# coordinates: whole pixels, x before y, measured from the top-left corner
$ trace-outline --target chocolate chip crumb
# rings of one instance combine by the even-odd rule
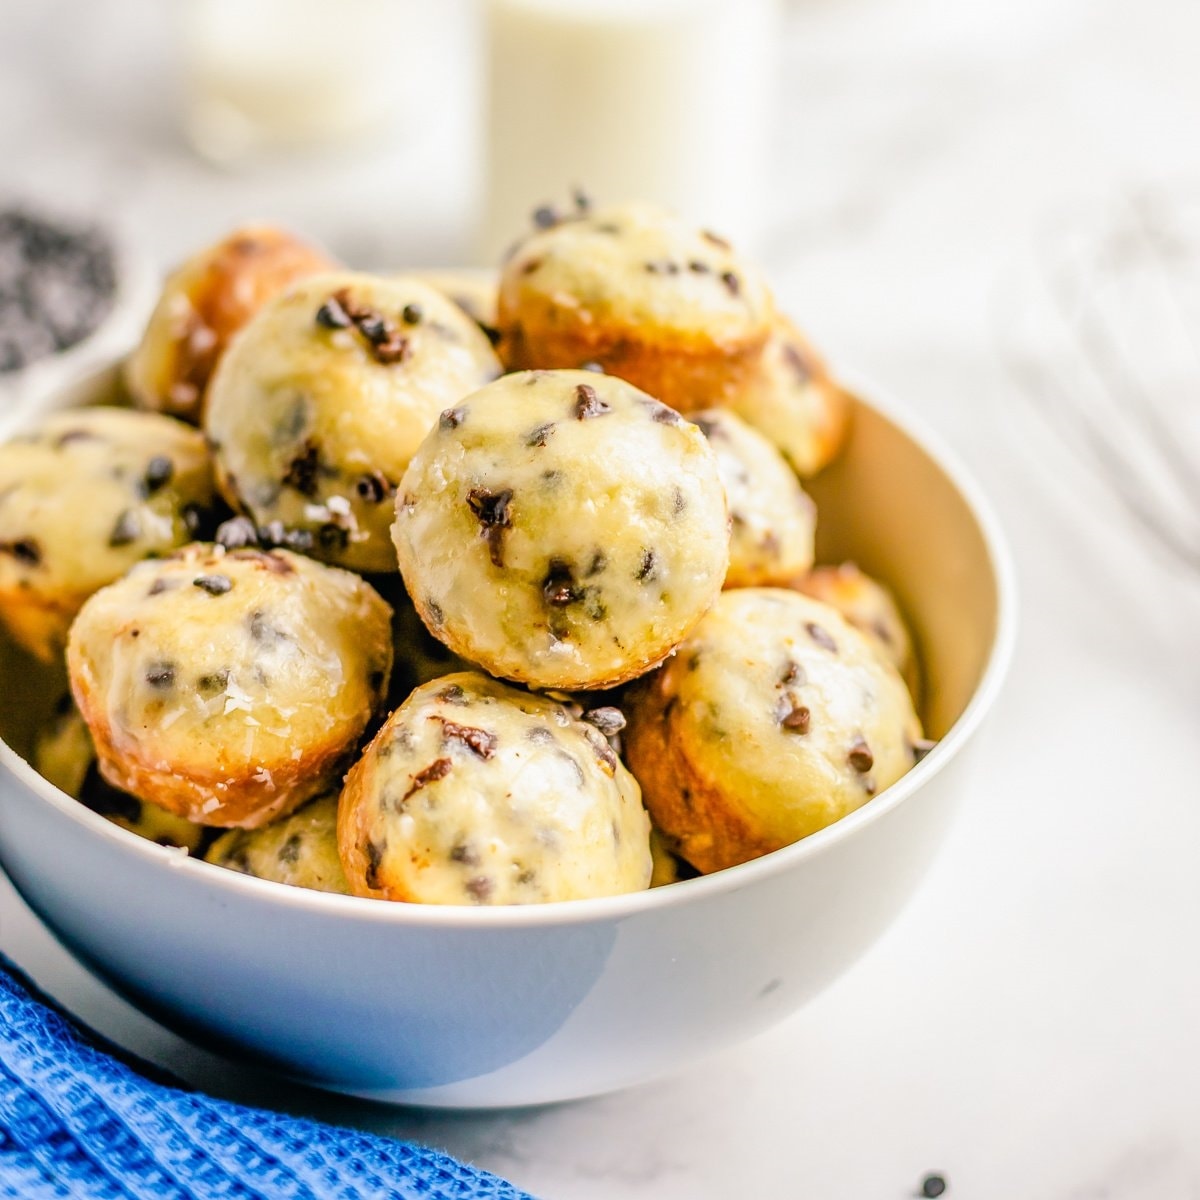
[[[605,401],[600,398],[594,388],[587,384],[580,384],[575,387],[575,417],[580,420],[601,416],[611,411],[611,406]]]
[[[440,718],[436,718],[442,721],[444,741],[456,741],[465,746],[478,757],[487,761],[493,757],[498,746],[498,739],[495,734],[483,729],[466,726]]]
[[[626,727],[626,720],[622,712],[614,706],[602,706],[583,712],[581,719],[592,725],[602,734],[606,737],[614,736]]]
[[[175,678],[175,667],[173,663],[159,661],[149,665],[145,672],[145,679],[148,685],[157,690],[168,690],[174,686]]]
[[[488,543],[491,562],[498,567],[503,567],[503,532],[512,526],[510,507],[513,494],[512,489],[505,489],[495,492],[482,488],[475,488],[468,492],[467,503],[483,528],[484,535]]]
[[[424,787],[445,777],[452,770],[452,760],[446,756],[438,759],[412,777],[412,783],[404,798],[406,800],[417,791]]]
[[[793,704],[790,708],[782,717],[780,723],[784,728],[802,735],[809,732],[811,717],[811,712],[808,707],[800,704]]]
[[[193,585],[213,596],[223,595],[233,589],[233,581],[228,577],[221,574],[203,574],[193,579]]]
[[[814,622],[809,622],[804,626],[813,642],[831,653],[837,654],[837,645],[832,637],[824,627]]]
[[[860,734],[852,744],[848,754],[848,761],[855,770],[861,773],[871,770],[874,764],[874,757],[865,739]]]
[[[131,544],[139,537],[141,530],[140,520],[135,510],[126,510],[119,515],[110,535],[108,543],[110,547],[116,548]]]
[[[439,428],[443,430],[451,430],[458,427],[462,422],[466,415],[466,409],[459,407],[444,410],[439,417]]]
[[[143,477],[143,487],[145,495],[150,496],[170,482],[174,474],[174,465],[171,459],[164,455],[158,455],[151,458],[147,464]]]
[[[339,294],[331,297],[324,302],[317,311],[315,319],[318,325],[328,329],[340,329],[349,327],[352,323],[350,315],[343,306]]]

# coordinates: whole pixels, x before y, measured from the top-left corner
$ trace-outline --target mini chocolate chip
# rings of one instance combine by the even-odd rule
[[[527,276],[537,271],[542,264],[542,259],[538,257],[533,257],[525,262],[521,268],[520,273]]]
[[[175,678],[175,667],[172,663],[160,661],[151,664],[146,668],[145,679],[148,685],[157,690],[168,690],[174,686]]]
[[[622,712],[614,706],[601,706],[582,713],[582,720],[592,725],[602,734],[606,737],[612,737],[626,727],[626,720]]]
[[[468,866],[477,866],[480,861],[479,855],[468,842],[459,842],[450,850],[450,860]]]
[[[364,875],[364,880],[368,887],[375,889],[379,887],[378,871],[381,864],[384,851],[387,843],[381,845],[376,843],[372,839],[368,839],[365,846],[365,850],[367,858],[367,866]]]
[[[811,716],[810,709],[806,706],[798,704],[793,704],[780,720],[781,727],[803,735],[809,732]]]
[[[550,560],[548,573],[543,583],[542,592],[547,604],[558,607],[566,607],[581,597],[576,588],[571,565],[565,559],[555,558]]]
[[[449,685],[437,693],[437,697],[444,702],[457,705],[465,705],[467,701],[464,690],[461,686],[456,684]]]
[[[807,683],[807,674],[802,665],[791,659],[785,666],[780,678],[780,685],[793,685],[802,686]]]
[[[688,262],[688,269],[694,273],[701,274],[709,273],[712,269],[708,264],[700,260],[693,260]]]
[[[438,759],[412,777],[412,783],[404,798],[406,800],[422,788],[445,777],[452,769],[452,760],[446,756]]]
[[[439,421],[439,428],[443,430],[451,430],[458,427],[466,417],[466,409],[460,407],[445,410],[440,414]]]
[[[703,230],[700,235],[710,243],[726,250],[731,249],[731,245],[727,240],[711,231],[707,230]]]
[[[470,489],[466,501],[482,526],[488,545],[491,562],[498,567],[503,567],[503,531],[512,526],[510,504],[513,494],[512,489],[505,489],[495,492],[482,488]]]
[[[635,577],[640,582],[655,578],[656,556],[654,549],[645,549],[642,554],[640,565]]]
[[[318,325],[328,329],[340,329],[349,327],[352,323],[350,315],[343,306],[342,299],[346,293],[338,293],[325,301],[317,311],[315,319]]]
[[[848,761],[855,770],[861,773],[871,770],[874,764],[874,757],[865,739],[860,734],[851,745],[848,755]]]
[[[824,627],[814,622],[806,622],[805,628],[813,642],[835,655],[838,651],[837,645],[833,638]]]
[[[116,548],[131,544],[139,537],[141,530],[141,525],[139,517],[136,511],[127,509],[119,515],[110,535],[108,543],[110,547]]]
[[[525,440],[525,445],[529,447],[544,447],[547,443],[547,438],[553,431],[556,423],[550,422],[539,426],[528,435]]]
[[[11,542],[0,542],[0,553],[7,553],[23,564],[29,566],[37,566],[41,563],[42,557],[40,547],[36,540],[30,537],[24,537]]]
[[[658,423],[673,425],[679,425],[682,419],[679,413],[672,408],[658,401],[652,401],[646,405],[653,420]]]
[[[673,490],[673,513],[678,516],[686,510],[687,506],[687,499],[682,489],[677,486]]]
[[[322,548],[333,551],[344,550],[349,544],[349,530],[334,522],[329,522],[320,526],[317,531],[317,541]]]
[[[431,598],[427,597],[425,601],[425,609],[431,621],[436,625],[440,627],[444,621],[444,614],[440,605]]]
[[[409,303],[404,306],[401,316],[404,322],[410,325],[418,325],[423,319],[424,314],[422,308],[417,303]]]
[[[597,549],[594,553],[586,573],[586,577],[591,578],[603,572],[607,566],[607,558],[603,551]]]
[[[920,762],[934,749],[937,744],[936,740],[921,737],[914,740],[911,745],[914,762]]]
[[[259,539],[258,531],[251,520],[244,516],[237,516],[227,520],[219,525],[216,531],[215,540],[218,544],[229,550],[258,545]]]
[[[373,313],[356,322],[358,329],[368,341],[377,344],[388,340],[390,330],[387,323],[381,315]]]
[[[465,746],[478,757],[484,760],[488,760],[493,757],[498,745],[498,738],[491,732],[475,727],[466,726],[440,718],[442,722],[444,741],[456,741]]]
[[[300,834],[292,834],[279,849],[277,857],[280,863],[295,864],[299,858],[302,842]]]
[[[393,488],[389,481],[379,471],[373,471],[360,476],[355,484],[355,489],[358,496],[368,503],[375,504],[379,503],[392,494]]]
[[[227,576],[220,574],[205,574],[196,577],[193,581],[193,585],[213,596],[218,596],[229,592],[233,587],[233,581]]]
[[[484,902],[492,893],[494,889],[493,881],[489,877],[480,875],[472,878],[466,882],[465,887],[468,894],[478,903]]]
[[[308,498],[314,498],[318,492],[317,483],[320,472],[320,458],[318,446],[314,440],[310,438],[305,441],[301,451],[291,460],[281,481],[284,485],[292,488]]]
[[[374,357],[381,365],[390,365],[403,362],[409,357],[410,345],[408,340],[400,336],[393,331],[387,338],[372,343]]]
[[[227,667],[217,671],[203,675],[197,681],[198,690],[203,694],[210,695],[222,692],[226,689],[230,676],[230,671]]]
[[[720,275],[720,281],[724,285],[731,295],[735,297],[740,295],[741,288],[741,284],[737,275],[729,270]]]
[[[945,1194],[948,1185],[946,1179],[938,1173],[932,1173],[925,1176],[921,1183],[920,1196],[926,1200],[935,1200]]]
[[[577,419],[582,420],[604,415],[611,411],[611,406],[605,401],[599,397],[596,391],[590,384],[580,384],[575,387],[575,415]]]
[[[532,212],[532,220],[535,226],[540,229],[549,229],[559,224],[559,219],[554,209],[548,205],[540,205]]]
[[[281,642],[289,640],[288,635],[272,623],[262,610],[255,610],[249,615],[248,625],[251,638],[255,641],[265,645],[275,645]]]
[[[527,886],[533,883],[536,879],[536,872],[532,869],[526,868],[521,870],[517,877],[517,884]]]
[[[170,482],[174,474],[174,465],[171,459],[164,455],[158,455],[151,458],[147,464],[143,477],[143,490],[148,497]]]

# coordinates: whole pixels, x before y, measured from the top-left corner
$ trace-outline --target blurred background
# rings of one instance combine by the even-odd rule
[[[0,11],[0,199],[105,223],[157,272],[248,219],[284,223],[359,268],[493,264],[534,207],[583,187],[599,202],[657,198],[730,235],[762,262],[783,306],[851,379],[874,379],[941,434],[984,482],[1012,539],[1022,585],[1023,629],[1015,670],[995,720],[993,767],[922,895],[871,958],[782,1030],[688,1076],[627,1095],[539,1113],[424,1117],[302,1096],[297,1107],[442,1144],[547,1195],[580,1197],[769,1194],[787,1179],[798,1194],[867,1200],[937,1164],[973,1196],[1050,1198],[1175,1200],[1200,1196],[1197,912],[1200,631],[1200,6],[1185,0],[971,0],[374,0],[6,0]],[[18,961],[38,960],[58,997],[128,1044],[205,1084],[260,1099],[265,1092],[126,1009],[34,929],[0,914],[0,938]],[[686,1182],[701,1144],[708,1191]]]

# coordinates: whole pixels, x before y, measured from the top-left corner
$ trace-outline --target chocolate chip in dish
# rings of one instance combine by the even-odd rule
[[[706,873],[741,863],[811,835],[861,806],[912,768],[922,744],[921,727],[900,675],[834,609],[790,590],[769,588],[727,590],[665,666],[636,685],[626,698],[625,754],[656,824],[687,862]]]
[[[789,320],[778,316],[756,370],[725,399],[730,409],[775,444],[801,478],[811,478],[836,458],[848,436],[851,413],[851,399],[831,375],[823,360]]]
[[[633,678],[662,660],[698,621],[721,587],[728,563],[728,518],[715,455],[702,433],[673,410],[616,377],[565,370],[509,374],[446,411],[415,456],[400,486],[393,533],[404,582],[427,628],[457,653],[496,675],[543,688],[597,689]]]
[[[158,844],[197,851],[209,837],[210,831],[203,826],[189,821],[149,801],[143,801],[110,786],[98,773],[95,749],[88,729],[69,694],[63,697],[53,718],[39,732],[33,747],[31,765],[46,779],[65,793],[120,827]]]
[[[268,225],[247,225],[194,255],[168,277],[140,343],[126,362],[125,375],[128,388],[138,407],[164,412],[199,425],[210,378],[229,341],[266,301],[308,275],[334,269],[336,264],[321,251],[284,230]]]
[[[205,428],[216,455],[219,482],[229,501],[262,528],[273,524],[311,536],[313,554],[328,562],[362,571],[395,572],[396,562],[388,531],[393,518],[394,491],[412,455],[441,412],[495,377],[501,369],[487,339],[470,318],[442,294],[416,280],[343,273],[314,276],[268,303],[249,323],[221,361],[210,388]]]
[[[852,561],[833,566],[820,566],[790,583],[795,589],[838,610],[846,620],[871,641],[881,655],[899,671],[914,698],[919,695],[919,670],[911,634],[893,595],[885,585],[864,573]]]
[[[580,367],[589,362],[630,381],[683,413],[721,403],[749,383],[770,333],[775,309],[764,280],[719,235],[690,226],[664,210],[640,203],[595,211],[579,209],[560,219],[552,211],[518,247],[502,268],[498,305],[501,355],[509,369]]]
[[[351,888],[358,895],[418,903],[470,905],[526,904],[620,894],[645,889],[651,878],[649,823],[637,785],[599,731],[554,700],[510,687],[474,671],[436,679],[416,690],[388,720],[348,776],[340,801],[338,837],[341,856]]]
[[[95,742],[101,774],[114,786],[199,823],[253,828],[287,812],[333,785],[384,699],[392,660],[389,608],[361,577],[282,550],[225,550],[219,546],[191,545],[167,558],[142,563],[88,600],[71,629],[67,660],[72,692]]]
[[[65,645],[68,627],[86,598],[143,558],[168,553],[195,538],[209,522],[217,502],[208,451],[199,432],[170,417],[115,408],[94,407],[56,413],[42,419],[33,429],[0,446],[0,616],[18,644],[45,661],[54,661]]]
[[[254,830],[231,830],[221,835],[209,848],[204,857],[207,862],[259,878],[318,891],[346,894],[350,891],[338,854],[337,835],[338,794],[333,792],[312,800],[290,814]]]
[[[719,472],[727,495],[731,523],[730,564],[724,587],[762,586],[786,583],[813,565],[816,506],[801,487],[792,469],[769,441],[728,410],[707,409],[688,417],[702,430],[716,454]]]

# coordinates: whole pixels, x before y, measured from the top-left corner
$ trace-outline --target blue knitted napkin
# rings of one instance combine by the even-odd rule
[[[113,1055],[121,1052],[50,1005],[7,959],[0,955],[0,1200],[393,1200],[532,1200],[507,1182],[434,1151],[359,1132],[230,1103],[195,1092],[149,1065]]]

